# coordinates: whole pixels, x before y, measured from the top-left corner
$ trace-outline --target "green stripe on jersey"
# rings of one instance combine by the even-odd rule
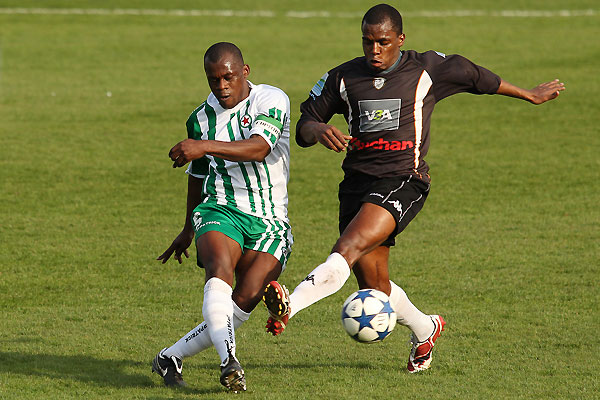
[[[257,184],[259,188],[259,197],[261,200],[262,211],[263,215],[266,215],[265,201],[264,200],[263,193],[263,189],[262,182],[259,171],[258,172],[257,164],[254,162],[251,163],[257,180]]]
[[[273,186],[271,182],[270,177],[269,169],[267,164],[264,160],[262,163],[264,167],[267,178],[268,187],[269,187],[268,191],[269,201],[271,204],[271,214],[275,216],[275,205],[273,201],[273,195],[272,197],[273,191]]]
[[[252,212],[256,212],[256,208],[254,200],[252,191],[251,184],[247,170],[242,162],[238,162],[239,168],[243,176],[246,186],[249,201]],[[227,127],[231,143],[235,141],[235,137],[232,126],[231,121],[235,116],[235,113],[230,115],[230,120],[227,125]],[[240,125],[240,134],[242,129]],[[239,117],[239,110],[238,112],[238,119]]]
[[[216,170],[222,179],[225,192],[225,200],[233,206],[236,206],[235,195],[232,183],[223,159],[217,157],[213,157],[217,166]],[[209,140],[215,140],[216,128],[216,114],[213,108],[206,102],[206,114],[208,119],[209,129],[207,133]],[[216,187],[215,183],[216,173],[213,177],[211,184],[216,194]]]

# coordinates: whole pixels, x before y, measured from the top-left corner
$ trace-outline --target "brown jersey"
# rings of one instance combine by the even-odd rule
[[[301,117],[297,125],[296,133],[304,122],[309,120],[327,123],[334,114],[343,114],[348,124],[348,132],[352,136],[342,167],[347,175],[358,172],[377,177],[387,177],[414,174],[429,183],[428,167],[424,159],[429,147],[429,135],[431,116],[436,102],[456,93],[495,94],[501,81],[497,75],[459,55],[446,55],[432,51],[421,53],[410,50],[402,53],[397,63],[388,70],[377,73],[370,69],[364,57],[358,57],[331,70],[313,87],[307,100],[301,104]],[[296,135],[298,145],[306,146],[302,138]]]

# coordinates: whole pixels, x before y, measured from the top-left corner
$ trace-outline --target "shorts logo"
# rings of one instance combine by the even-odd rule
[[[401,99],[383,99],[381,100],[362,100],[358,102],[360,117],[359,128],[360,132],[375,132],[389,130],[396,130],[399,126],[399,122],[401,103]]]
[[[402,207],[401,203],[397,200],[393,200],[395,201],[388,201],[388,203],[392,204],[396,210],[400,213],[402,213]]]
[[[197,213],[194,213],[192,218],[195,229],[195,230],[199,230],[202,222],[202,217],[200,213],[199,212],[195,212]]]
[[[373,81],[373,85],[377,90],[381,89],[384,85],[386,80],[382,77],[375,77]]]
[[[243,128],[247,128],[251,126],[252,120],[252,119],[249,114],[246,114],[242,116],[241,121],[241,127]]]
[[[196,230],[199,230],[204,227],[208,225],[220,225],[222,224],[218,221],[208,221],[196,227]]]

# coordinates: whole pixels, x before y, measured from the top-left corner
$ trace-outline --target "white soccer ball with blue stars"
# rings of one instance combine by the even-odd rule
[[[393,309],[386,294],[378,290],[372,289],[361,289],[349,296],[342,306],[342,310],[341,317],[343,326],[346,332],[355,340],[362,343],[374,343],[379,342],[386,338],[393,330],[396,324],[396,314]]]

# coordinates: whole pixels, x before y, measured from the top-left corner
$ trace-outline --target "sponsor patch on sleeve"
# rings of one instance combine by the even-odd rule
[[[310,96],[314,99],[319,96],[320,96],[324,87],[326,81],[328,77],[328,73],[325,73],[313,87],[310,92]]]

